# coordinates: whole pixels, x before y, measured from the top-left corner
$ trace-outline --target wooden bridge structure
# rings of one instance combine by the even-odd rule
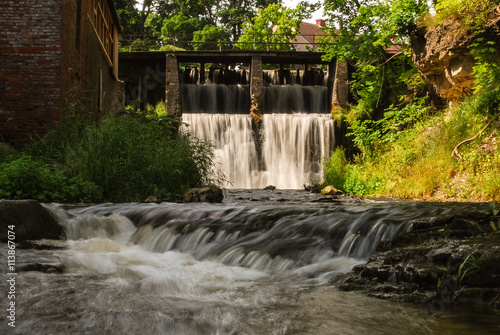
[[[240,64],[249,69],[249,80],[251,104],[249,113],[256,117],[262,114],[261,106],[264,83],[263,76],[263,64],[279,64],[280,68],[296,65],[301,65],[306,69],[314,65],[326,64],[328,69],[328,86],[332,106],[346,106],[348,99],[348,67],[346,62],[327,61],[323,60],[324,53],[316,52],[282,51],[244,50],[229,50],[225,51],[178,51],[174,52],[156,51],[120,53],[119,57],[120,67],[119,77],[126,82],[126,98],[130,101],[137,100],[153,104],[164,99],[166,104],[166,110],[171,115],[182,116],[181,97],[181,81],[179,75],[180,64],[199,64],[200,78],[204,78],[205,64],[210,63],[214,64],[231,65]]]

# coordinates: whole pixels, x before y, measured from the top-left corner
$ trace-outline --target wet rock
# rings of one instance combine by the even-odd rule
[[[272,185],[267,185],[269,186],[264,187],[264,190],[272,190],[276,189],[276,186]]]
[[[465,276],[462,282],[464,285],[481,288],[500,288],[500,245],[494,246],[478,245],[476,249],[481,249],[474,252],[477,263],[472,262],[464,264],[463,271],[470,267],[470,275]],[[479,255],[480,251],[482,255]]]
[[[450,246],[446,246],[446,247],[431,251],[425,256],[431,259],[433,263],[441,265],[446,265],[452,256],[453,252],[452,248]]]
[[[460,292],[460,300],[462,303],[475,304],[481,304],[484,302],[486,302],[488,306],[500,312],[500,288],[471,288],[463,287]]]
[[[157,198],[154,196],[150,196],[147,198],[142,202],[149,203],[157,203],[159,202]]]
[[[316,199],[311,202],[320,203],[331,203],[340,202],[340,199],[339,201],[338,196],[334,196],[330,197],[326,197]]]
[[[339,195],[343,194],[342,191],[341,191],[337,189],[333,186],[331,185],[329,185],[327,186],[321,190],[321,194],[326,195]]]
[[[222,202],[223,198],[223,193],[222,189],[216,186],[207,186],[209,187],[195,188],[190,189],[184,194],[183,201],[186,202],[201,202],[218,203]]]
[[[307,191],[313,193],[320,193],[321,191],[320,185],[319,184],[311,185],[306,185],[304,184],[303,186],[305,191]]]
[[[17,271],[20,272],[25,272],[34,271],[46,273],[62,273],[64,270],[64,266],[61,264],[57,264],[35,263],[29,263],[31,264],[26,264],[22,266],[18,267]]]
[[[479,210],[462,217],[447,216],[436,219],[414,221],[412,226],[413,230],[398,236],[391,241],[385,241],[378,246],[377,251],[365,264],[354,267],[353,272],[339,280],[339,289],[349,291],[359,291],[376,298],[417,303],[431,303],[441,304],[464,303],[479,304],[493,307],[500,304],[500,246],[500,234],[486,233],[489,217],[487,213]],[[459,270],[462,265],[461,275],[466,269],[470,268],[462,279]],[[470,260],[473,254],[474,260]]]
[[[52,215],[50,211],[41,204],[34,200],[0,200],[0,226],[1,224],[0,240],[5,243],[8,239],[8,231],[13,231],[15,235],[10,234],[14,239],[13,241],[17,243],[27,240],[48,239],[64,239],[64,233],[63,229]]]
[[[57,240],[42,239],[40,240],[26,240],[19,243],[16,246],[17,249],[26,249],[47,250],[60,250],[68,248],[65,241]]]

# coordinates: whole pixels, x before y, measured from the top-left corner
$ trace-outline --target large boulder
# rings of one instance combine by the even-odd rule
[[[0,235],[0,241],[5,242],[9,240],[9,235],[16,237],[11,241],[18,243],[25,240],[52,239],[60,239],[64,238],[64,232],[62,226],[60,226],[48,209],[35,200],[0,200],[0,224],[1,228]],[[9,233],[13,231],[14,234]]]
[[[222,202],[223,198],[223,193],[222,189],[216,186],[206,186],[208,187],[194,188],[190,189],[184,194],[183,201],[186,202],[201,202],[218,203]]]

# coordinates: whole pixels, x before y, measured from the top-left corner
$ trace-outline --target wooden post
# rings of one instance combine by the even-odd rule
[[[113,74],[116,79],[118,79],[118,73],[119,53],[119,40],[118,42],[119,37],[119,33],[118,29],[114,24],[113,27],[113,61]]]
[[[328,65],[328,78],[327,82],[328,92],[328,98],[330,102],[331,104],[333,100],[333,93],[334,83],[336,68],[336,61],[334,58]]]
[[[205,84],[205,63],[200,63],[200,84]]]

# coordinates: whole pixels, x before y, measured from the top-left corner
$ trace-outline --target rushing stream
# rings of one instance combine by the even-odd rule
[[[335,284],[340,274],[350,271],[354,265],[366,262],[379,242],[411,229],[415,220],[432,220],[442,215],[465,213],[474,209],[474,204],[445,204],[344,200],[325,203],[321,196],[302,191],[226,190],[223,204],[104,204],[89,206],[49,205],[64,227],[68,239],[64,250],[17,250],[17,266],[35,263],[63,265],[63,273],[19,272],[17,276],[17,320],[15,328],[8,327],[5,318],[0,327],[0,334],[294,334],[499,334],[500,318],[487,312],[460,308],[436,310],[426,306],[418,306],[373,299],[357,293],[339,291]],[[7,306],[6,294],[1,297],[2,306]],[[2,283],[7,282],[3,271]],[[3,243],[2,254],[7,254]]]

